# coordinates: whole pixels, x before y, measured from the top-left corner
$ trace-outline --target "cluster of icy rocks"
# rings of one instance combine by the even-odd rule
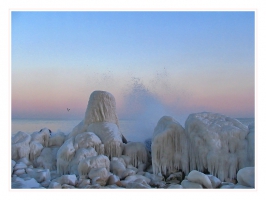
[[[32,134],[28,134],[20,131],[12,137],[12,164],[11,168],[12,188],[40,188],[44,189],[79,188],[184,188],[192,189],[201,188],[255,188],[254,173],[254,127],[247,127],[238,121],[219,114],[209,113],[203,113],[191,114],[188,118],[184,128],[170,116],[163,116],[158,122],[149,145],[139,142],[127,142],[119,129],[119,123],[116,113],[115,99],[110,93],[103,91],[94,91],[90,97],[84,119],[67,135],[61,132],[53,132],[46,128]]]

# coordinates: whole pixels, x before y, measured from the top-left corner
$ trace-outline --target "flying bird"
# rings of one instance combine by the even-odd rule
[[[68,111],[71,109],[67,108],[67,112]]]

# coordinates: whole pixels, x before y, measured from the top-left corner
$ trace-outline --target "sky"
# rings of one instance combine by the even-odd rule
[[[203,111],[219,113],[235,118],[255,117],[255,13],[250,11],[223,12],[219,11],[210,12],[202,11],[172,11],[134,12],[126,11],[122,12],[92,11],[84,12],[78,11],[72,12],[11,11],[11,112],[12,118],[33,119],[80,119],[84,117],[90,94],[96,90],[102,90],[110,92],[116,99],[117,112],[119,119],[130,118],[143,115],[150,116],[154,114],[161,115],[171,115],[183,121],[189,114]]]

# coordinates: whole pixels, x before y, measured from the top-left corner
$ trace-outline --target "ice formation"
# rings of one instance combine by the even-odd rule
[[[37,167],[42,167],[46,169],[52,170],[56,170],[57,168],[56,161],[57,163],[57,154],[59,147],[46,147],[44,148],[43,148],[40,155],[36,160],[36,162],[34,162],[34,166]]]
[[[126,142],[126,140],[119,130],[119,124],[118,119],[116,113],[116,104],[115,99],[112,94],[105,91],[95,91],[91,93],[85,114],[84,118],[77,126],[73,128],[72,132],[68,135],[67,139],[76,136],[81,133],[86,132],[92,132],[96,134],[100,139],[104,145],[104,154],[110,157],[116,156],[118,157],[122,154],[123,141]]]
[[[20,131],[12,137],[12,160],[16,160],[15,161],[21,158],[25,158],[24,157],[28,159],[29,158],[30,148],[29,144],[31,140],[31,136],[28,134],[21,131]]]
[[[197,170],[203,172],[207,171],[211,174],[223,181],[227,178],[232,179],[236,177],[236,172],[247,165],[247,140],[245,139],[248,133],[248,127],[238,121],[238,120],[227,117],[223,115],[214,113],[202,112],[203,113],[190,114],[185,123],[185,129],[188,140],[188,147],[190,162],[190,170]]]
[[[255,161],[254,163],[254,158],[255,154],[254,147],[255,142],[254,141],[254,132],[255,134],[254,127],[254,123],[253,123],[248,126],[249,130],[249,132],[246,138],[248,143],[247,145],[248,159],[248,166],[250,167],[254,167]]]
[[[31,141],[35,141],[41,144],[45,147],[48,147],[50,134],[51,134],[49,129],[45,128],[41,129],[39,132],[35,132],[31,134]]]
[[[84,159],[89,157],[96,156],[98,155],[94,148],[90,147],[89,148],[85,149],[87,148],[81,148],[76,151],[74,158],[70,161],[69,166],[69,170],[70,174],[74,174],[78,175],[78,164]]]
[[[83,148],[87,148],[91,147],[95,149],[98,154],[103,154],[104,152],[104,145],[102,143],[101,139],[96,135],[92,132],[84,132],[77,135],[76,136],[74,140],[74,144],[73,144],[75,149]]]
[[[124,145],[123,153],[122,154],[130,157],[130,164],[134,165],[133,166],[138,168],[141,164],[148,165],[148,153],[144,144],[145,143],[137,142],[130,142]]]
[[[92,168],[101,168],[103,167],[107,169],[107,171],[110,171],[110,161],[108,157],[103,155],[99,155],[97,156],[89,157],[85,159],[84,159],[79,163],[78,168],[79,176],[81,177],[88,176],[89,173]]]
[[[152,160],[153,172],[156,174],[160,173],[164,175],[168,175],[176,171],[181,170],[187,173],[189,172],[188,163],[188,159],[187,142],[184,128],[176,121],[172,117],[168,116],[163,116],[158,122],[154,130],[151,147]]]

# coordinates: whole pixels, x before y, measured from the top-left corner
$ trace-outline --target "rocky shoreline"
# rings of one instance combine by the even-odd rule
[[[254,124],[247,126],[236,120],[220,114],[206,112],[191,114],[186,121],[184,128],[170,116],[163,116],[158,122],[151,139],[147,139],[145,143],[137,142],[128,142],[119,129],[119,121],[116,115],[115,99],[110,93],[103,91],[94,91],[90,97],[84,119],[67,135],[61,132],[53,132],[47,128],[28,134],[20,131],[12,137],[11,184],[11,189],[146,189],[255,189],[254,162]]]

